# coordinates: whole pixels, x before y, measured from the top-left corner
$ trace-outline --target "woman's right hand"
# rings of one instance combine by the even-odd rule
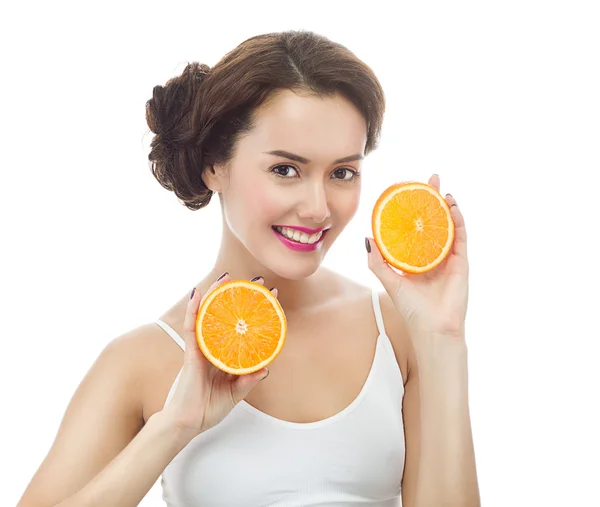
[[[198,346],[195,329],[198,310],[207,295],[218,286],[230,280],[228,274],[212,284],[203,296],[196,289],[187,306],[183,330],[185,345],[184,361],[178,384],[168,405],[163,410],[177,430],[189,440],[217,424],[226,417],[238,402],[245,398],[254,386],[268,375],[268,369],[264,368],[254,373],[239,376],[227,373],[217,368],[208,361]],[[277,289],[272,289],[275,294]]]

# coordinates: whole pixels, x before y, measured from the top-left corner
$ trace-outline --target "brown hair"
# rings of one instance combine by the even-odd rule
[[[190,209],[196,210],[208,204],[213,192],[205,186],[201,176],[206,163],[223,164],[231,159],[236,140],[253,127],[253,111],[280,89],[305,90],[320,96],[342,95],[354,104],[365,118],[367,126],[366,154],[376,148],[379,138],[385,106],[385,99],[381,85],[371,69],[344,46],[312,32],[306,31],[287,31],[256,36],[245,41],[227,54],[211,69],[206,65],[194,62],[187,65],[180,76],[172,78],[163,86],[154,86],[152,98],[146,102],[146,118],[149,128],[154,134],[149,155],[152,173],[163,187],[174,192],[181,202]]]

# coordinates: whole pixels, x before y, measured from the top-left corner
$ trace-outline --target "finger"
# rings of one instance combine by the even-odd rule
[[[199,290],[194,287],[191,294],[190,300],[188,301],[183,327],[183,337],[185,342],[186,352],[186,356],[198,348],[195,331],[197,314],[202,299],[202,295]]]
[[[404,275],[396,273],[392,268],[384,259],[375,241],[370,238],[365,238],[365,243],[367,247],[368,255],[368,267],[380,281],[387,292],[391,296],[397,292]]]
[[[429,179],[428,184],[433,187],[439,192],[440,190],[440,178],[438,174],[433,174]]]
[[[446,194],[446,201],[450,206],[451,215],[455,225],[455,236],[453,248],[453,253],[466,259],[468,258],[467,249],[467,235],[464,217],[454,197],[450,194]]]
[[[223,273],[208,289],[203,296],[200,291],[194,288],[187,306],[184,320],[183,329],[184,338],[186,346],[186,350],[194,350],[198,349],[196,338],[196,322],[199,309],[206,296],[212,292],[217,286],[230,280],[228,273]]]
[[[257,384],[268,377],[269,371],[266,367],[256,372],[249,374],[242,375],[233,381],[232,392],[234,399],[236,403],[244,399]]]
[[[275,287],[274,287],[270,289],[270,291],[276,298],[278,295],[278,289]]]

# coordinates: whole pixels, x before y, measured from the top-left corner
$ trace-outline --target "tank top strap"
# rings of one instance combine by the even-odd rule
[[[386,335],[385,328],[384,324],[381,310],[379,297],[379,293],[377,289],[372,289],[372,302],[378,331],[380,335]]]
[[[402,374],[395,352],[394,348],[390,339],[386,332],[382,314],[378,290],[373,290],[372,294],[373,302],[373,307],[379,333],[378,340],[378,347],[382,347],[382,368],[385,387],[394,389],[395,395],[404,395],[404,383]]]
[[[171,327],[163,321],[159,319],[153,321],[162,328],[185,352],[185,342],[183,338]],[[171,386],[164,404],[163,405],[163,409],[167,406],[170,401],[179,382],[180,377],[182,372],[183,367],[179,372]]]
[[[185,352],[185,342],[183,338],[171,327],[160,319],[153,321],[160,326]]]

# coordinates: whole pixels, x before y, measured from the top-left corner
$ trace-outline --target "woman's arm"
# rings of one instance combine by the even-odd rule
[[[403,402],[403,414],[406,454],[402,487],[403,507],[444,506],[479,507],[480,503],[468,403],[467,368],[466,347],[430,347],[419,352],[415,350],[405,322],[395,309],[387,293],[382,293],[380,299],[386,330],[394,348],[397,360],[406,378]]]
[[[123,451],[116,456],[92,481],[74,495],[59,503],[55,507],[135,507],[139,504],[174,457],[187,445],[188,441],[179,433],[162,411],[151,416],[145,426]]]
[[[418,417],[420,423],[418,468],[411,498],[412,503],[406,503],[407,507],[435,506],[480,507],[480,499],[476,469],[468,399],[467,350],[463,340],[452,341],[431,336],[422,338],[432,343],[427,347],[416,351],[419,414],[407,413],[409,419]],[[412,390],[414,377],[407,382],[407,391]],[[406,409],[415,411],[418,407],[416,403]],[[411,471],[411,475],[415,476],[415,471]]]
[[[76,390],[65,413],[53,445],[28,486],[19,503],[18,507],[85,506],[136,506],[146,494],[167,465],[186,443],[171,427],[170,422],[156,413],[143,427],[142,404],[141,396],[144,374],[139,352],[147,345],[147,329],[141,327],[114,340],[105,347]]]
[[[419,451],[418,468],[415,473],[415,458],[407,456],[406,464],[410,477],[409,488],[415,487],[409,494],[408,507],[444,506],[476,507],[480,505],[468,401],[467,349],[464,335],[469,293],[469,269],[465,220],[456,200],[451,194],[446,194],[444,199],[446,212],[450,214],[453,233],[452,244],[443,261],[433,269],[421,274],[399,273],[386,262],[374,240],[366,237],[369,267],[381,282],[404,325],[414,349],[413,363],[417,365],[419,400]],[[408,438],[415,434],[415,374],[413,369],[412,377],[407,380],[405,392],[411,393],[412,405],[407,405]],[[427,183],[440,193],[440,176],[434,173]],[[411,454],[415,453],[415,444],[410,442]]]

